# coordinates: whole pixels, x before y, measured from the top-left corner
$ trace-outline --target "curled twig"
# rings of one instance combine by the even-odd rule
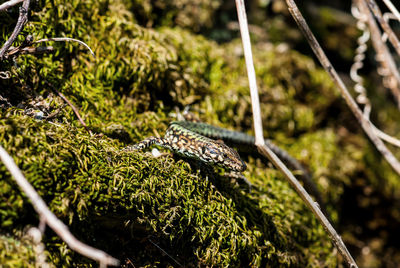
[[[90,52],[94,58],[96,58],[94,53],[90,47],[85,43],[84,42],[77,39],[63,37],[61,38],[52,38],[42,39],[35,41],[33,41],[33,37],[31,35],[27,35],[26,39],[20,46],[14,47],[10,47],[5,54],[5,57],[16,56],[20,54],[39,54],[50,53],[54,52],[54,50],[53,46],[35,47],[31,47],[32,43],[33,44],[50,41],[55,41],[59,42],[70,41],[77,42],[82,45],[86,47]]]
[[[301,14],[293,0],[286,0],[290,12],[303,33],[321,64],[331,77],[331,78],[340,91],[342,96],[365,132],[373,143],[379,152],[383,155],[386,160],[397,173],[400,174],[400,163],[388,149],[382,141],[376,134],[370,121],[363,114],[349,92],[343,81],[333,67],[313,34],[309,28],[304,18]]]
[[[358,93],[356,100],[359,104],[364,105],[364,109],[363,112],[366,117],[369,118],[371,110],[371,105],[369,100],[366,94],[366,90],[363,84],[363,78],[358,74],[358,70],[363,67],[363,62],[365,58],[365,53],[368,47],[366,43],[370,38],[370,34],[366,22],[367,19],[366,16],[361,14],[355,6],[352,6],[351,11],[353,15],[357,20],[357,28],[362,31],[362,35],[358,38],[357,43],[358,41],[358,46],[356,50],[356,54],[354,58],[354,62],[350,70],[350,75],[351,79],[355,82],[354,90]]]
[[[41,39],[34,42],[32,43],[38,43],[42,42],[55,41],[59,42],[68,41],[76,42],[86,47],[90,52],[95,59],[96,57],[94,53],[90,47],[84,42],[80,40],[72,38],[64,37],[57,37],[55,38],[51,38]]]
[[[0,78],[3,79],[7,79],[11,78],[11,73],[8,71],[1,71],[0,74]]]
[[[382,35],[380,30],[369,9],[367,4],[365,0],[356,0],[355,2],[361,14],[366,17],[371,35],[372,44],[377,54],[376,58],[379,62],[382,68],[377,72],[384,77],[383,82],[385,87],[389,88],[395,98],[398,107],[400,110],[400,74],[397,68],[393,58],[386,44],[382,40]]]
[[[15,56],[19,55],[20,54],[39,54],[50,53],[54,52],[54,50],[53,46],[36,47],[32,47],[28,45],[44,42],[51,41],[70,41],[77,42],[81,44],[87,48],[95,59],[95,55],[90,47],[85,43],[84,42],[77,39],[69,38],[49,38],[47,39],[43,39],[35,41],[34,42],[30,41],[31,42],[24,41],[24,43],[17,47],[10,47],[5,54],[6,57]],[[28,35],[27,39],[32,36]]]
[[[358,39],[359,46],[356,50],[356,55],[354,59],[354,63],[351,68],[350,73],[350,77],[355,83],[354,90],[359,94],[356,99],[357,103],[364,105],[363,115],[369,120],[371,109],[371,105],[369,100],[366,94],[365,88],[363,84],[364,81],[362,77],[357,73],[359,69],[363,67],[363,61],[365,58],[365,51],[368,49],[366,44],[369,39],[370,35],[368,28],[366,24],[367,20],[367,16],[365,14],[361,14],[358,9],[353,5],[351,10],[353,15],[357,20],[357,27],[364,33]],[[371,126],[374,130],[377,136],[383,140],[396,146],[400,148],[400,140],[397,139],[385,133],[377,128],[371,123]],[[385,21],[387,20],[385,17]]]
[[[0,144],[0,159],[9,171],[16,182],[32,203],[33,207],[40,216],[40,219],[44,222],[73,250],[89,258],[100,262],[100,266],[111,265],[115,266],[119,265],[119,261],[101,250],[88,246],[77,239],[71,234],[67,226],[54,215],[49,209],[45,203],[32,186],[26,179],[14,161]]]
[[[282,162],[265,144],[262,132],[262,126],[260,108],[258,97],[258,92],[256,84],[256,77],[253,64],[250,40],[249,34],[247,26],[247,21],[244,4],[243,0],[236,0],[236,3],[242,39],[247,70],[249,78],[250,90],[252,102],[255,133],[256,138],[255,143],[260,153],[264,156],[269,158],[276,168],[278,168],[285,176],[285,177],[321,223],[330,236],[334,244],[346,261],[349,266],[353,267],[357,267],[356,263],[347,249],[341,238],[321,211],[319,207],[301,185],[289,170]]]

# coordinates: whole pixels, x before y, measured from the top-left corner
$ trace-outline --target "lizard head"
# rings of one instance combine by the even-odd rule
[[[203,148],[203,155],[206,159],[204,160],[214,163],[227,169],[235,171],[240,172],[244,171],[246,169],[246,165],[241,159],[238,153],[233,149],[222,143],[218,142],[216,145],[212,144],[208,144],[208,146]]]

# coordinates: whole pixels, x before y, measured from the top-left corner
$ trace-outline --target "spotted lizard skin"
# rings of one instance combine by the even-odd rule
[[[122,150],[126,151],[139,150],[147,148],[153,145],[157,145],[168,149],[185,157],[191,158],[212,165],[217,165],[234,172],[241,172],[246,169],[246,165],[241,159],[238,153],[228,145],[237,147],[242,152],[253,154],[257,154],[257,149],[254,143],[254,137],[243,133],[220,128],[205,123],[186,121],[174,121],[169,125],[164,138],[150,137],[134,145],[129,146]],[[322,209],[325,210],[321,195],[312,179],[311,175],[297,160],[290,156],[287,152],[275,145],[269,139],[264,141],[268,147],[293,170],[297,170],[302,173],[298,176],[303,182],[306,190],[315,196]],[[263,157],[259,154],[258,157]]]
[[[184,121],[175,121],[170,124],[165,134],[164,138],[150,137],[134,145],[128,146],[123,151],[141,150],[149,147],[153,145],[157,145],[168,149],[180,155],[197,160],[212,165],[217,165],[232,171],[241,172],[246,169],[246,164],[241,159],[238,153],[233,149],[229,147],[219,140],[213,140],[197,133],[184,126]]]

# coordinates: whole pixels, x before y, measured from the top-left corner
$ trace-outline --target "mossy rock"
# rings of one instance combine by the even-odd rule
[[[35,33],[35,38],[69,36],[86,41],[96,54],[95,60],[81,47],[73,43],[53,43],[57,53],[39,56],[25,55],[5,62],[0,68],[11,71],[12,79],[0,80],[1,96],[7,100],[0,113],[0,141],[50,208],[71,230],[78,238],[92,246],[102,249],[121,260],[123,264],[132,263],[136,266],[319,266],[337,267],[337,254],[323,229],[295,192],[275,169],[251,157],[246,158],[248,169],[244,174],[256,187],[251,193],[240,182],[224,177],[222,169],[207,173],[199,170],[196,165],[166,152],[156,159],[148,152],[120,152],[121,148],[151,135],[162,136],[171,120],[171,114],[189,105],[205,122],[247,132],[251,129],[251,110],[244,62],[239,39],[221,45],[179,27],[171,27],[171,19],[152,29],[138,26],[139,16],[133,12],[135,5],[144,5],[149,2],[105,1],[75,1],[36,2],[24,32]],[[327,197],[328,208],[334,219],[338,219],[336,206],[349,177],[363,169],[355,163],[365,154],[354,154],[350,148],[342,152],[337,147],[339,142],[334,124],[323,120],[324,114],[337,105],[339,98],[326,74],[308,58],[290,50],[269,45],[254,48],[266,135],[299,159],[313,171],[320,189]],[[11,178],[4,166],[0,165],[0,231],[15,236],[25,225],[38,223],[38,219],[29,202]],[[49,254],[48,261],[57,266],[96,266],[93,262],[72,251],[51,231],[46,231],[44,241]],[[58,95],[58,90],[77,106],[89,129],[83,127],[72,110]],[[1,26],[4,38],[13,28],[10,22]],[[9,20],[10,13],[3,20]]]
[[[0,234],[0,262],[3,267],[42,267],[43,264],[48,265],[47,267],[56,267],[51,264],[46,262],[45,260],[48,254],[40,240],[36,242],[38,243],[33,243],[33,239],[27,234],[31,231],[27,228],[24,228],[27,230],[14,230],[14,235],[6,234]]]

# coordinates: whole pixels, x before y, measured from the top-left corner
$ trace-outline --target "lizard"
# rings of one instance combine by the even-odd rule
[[[217,165],[227,170],[240,173],[246,170],[246,165],[237,152],[229,146],[237,147],[239,151],[250,154],[254,154],[266,161],[265,157],[259,154],[255,145],[255,139],[254,137],[244,133],[221,128],[200,122],[186,121],[173,121],[170,124],[163,138],[153,137],[149,137],[136,144],[125,147],[123,151],[141,150],[149,147],[155,145],[168,149],[181,156],[199,161],[212,166]],[[323,200],[321,195],[312,179],[311,174],[294,158],[287,152],[271,142],[269,139],[265,139],[265,143],[290,169],[302,172],[298,177],[302,180],[306,190],[312,194],[320,205],[322,210],[325,211]],[[251,186],[243,176],[242,178]]]

